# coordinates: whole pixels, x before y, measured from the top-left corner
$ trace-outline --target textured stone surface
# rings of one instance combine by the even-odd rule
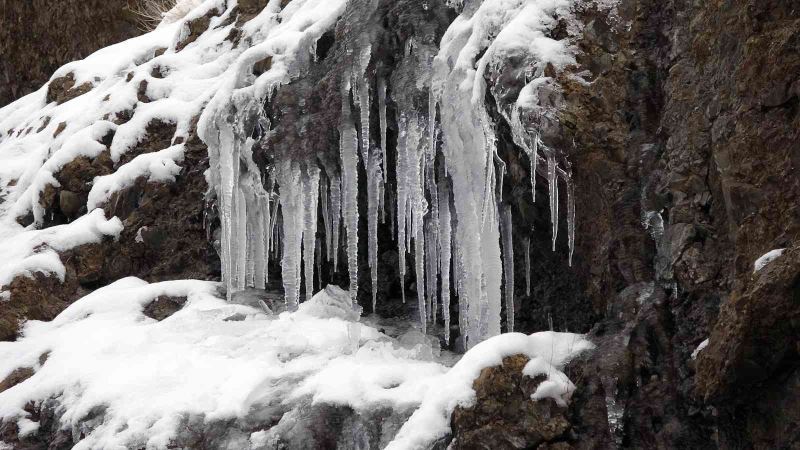
[[[68,62],[83,58],[99,49],[140,34],[128,9],[129,0],[63,0],[56,3],[45,0],[0,0],[0,89],[0,107],[41,87],[58,67]]]

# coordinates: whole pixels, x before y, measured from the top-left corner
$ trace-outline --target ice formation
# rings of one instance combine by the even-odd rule
[[[571,261],[574,249],[575,203],[571,171],[562,151],[547,145],[540,129],[542,117],[553,120],[555,106],[541,104],[542,91],[559,89],[555,80],[544,73],[547,64],[559,69],[576,62],[568,39],[556,40],[548,36],[559,16],[567,16],[574,0],[489,0],[470,2],[448,28],[437,49],[408,40],[401,65],[414,83],[401,85],[396,74],[376,69],[371,43],[359,38],[347,42],[348,67],[336,80],[341,97],[336,164],[321,165],[313,158],[298,160],[282,153],[266,168],[255,163],[252,153],[275,132],[264,107],[284,85],[301,76],[316,62],[316,42],[344,16],[348,0],[295,0],[285,5],[273,0],[255,17],[240,26],[243,37],[236,46],[229,39],[235,2],[206,0],[172,23],[165,22],[152,32],[63,67],[54,76],[73,75],[77,84],[89,83],[91,91],[61,105],[45,104],[46,88],[0,110],[0,130],[42,129],[0,136],[0,144],[10,163],[0,169],[0,179],[17,183],[9,192],[2,213],[15,218],[32,212],[35,226],[42,223],[44,212],[37,198],[61,167],[79,155],[94,157],[107,149],[101,138],[113,132],[110,155],[115,162],[145,136],[146,127],[153,119],[176,125],[175,137],[186,137],[196,122],[198,135],[209,146],[209,181],[221,224],[220,250],[224,283],[229,297],[249,287],[264,288],[270,261],[279,258],[286,301],[292,311],[313,294],[322,256],[338,270],[340,254],[345,258],[353,302],[359,292],[359,223],[367,222],[367,246],[373,308],[377,308],[378,258],[377,224],[387,215],[398,248],[402,296],[405,301],[407,271],[413,269],[421,329],[442,318],[446,340],[450,340],[451,300],[457,301],[460,333],[467,348],[500,333],[504,298],[508,330],[514,329],[512,237],[509,206],[501,203],[505,165],[496,152],[495,120],[485,106],[488,79],[511,57],[521,57],[529,66],[517,101],[498,103],[498,113],[510,126],[514,142],[529,156],[534,196],[537,176],[547,180],[554,250],[558,234],[560,189],[565,192],[567,241]],[[184,144],[176,143],[152,154],[140,155],[94,184],[88,204],[96,207],[138,177],[167,182],[179,172]],[[191,21],[209,17],[209,28],[185,45]],[[118,125],[107,118],[135,107],[131,120]],[[366,186],[367,218],[359,217],[359,187]],[[135,86],[145,81],[149,102],[138,102]],[[387,134],[390,127],[397,130],[396,148],[391,148]],[[269,59],[269,69],[254,74],[254,64]],[[156,66],[168,68],[162,78],[150,76]],[[69,124],[54,138],[57,123]],[[377,126],[369,126],[374,106]],[[525,289],[530,292],[529,266]]]

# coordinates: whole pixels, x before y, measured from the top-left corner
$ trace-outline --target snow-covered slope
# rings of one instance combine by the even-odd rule
[[[175,281],[151,284],[129,277],[98,290],[73,304],[52,322],[29,322],[18,342],[0,342],[0,381],[18,368],[32,368],[35,372],[30,378],[0,393],[0,421],[17,421],[21,435],[37,432],[38,424],[25,405],[56,402],[61,427],[86,435],[75,448],[88,449],[129,448],[164,448],[175,441],[191,421],[201,416],[206,423],[258,417],[271,405],[277,405],[289,422],[294,416],[287,412],[311,404],[343,405],[361,412],[384,408],[402,413],[421,407],[403,428],[391,448],[422,448],[449,432],[449,414],[456,405],[468,405],[474,397],[471,384],[483,368],[500,364],[503,357],[521,353],[532,358],[525,371],[528,376],[545,375],[547,380],[540,384],[534,398],[554,398],[560,405],[569,398],[574,387],[560,369],[574,355],[592,346],[580,336],[566,333],[508,334],[486,341],[469,352],[452,368],[430,359],[437,351],[413,329],[395,339],[358,320],[360,309],[353,309],[347,292],[330,285],[293,313],[269,314],[262,309],[231,303],[217,297],[217,282]],[[158,297],[187,298],[184,308],[159,322],[142,313]],[[280,438],[281,424],[262,424],[251,432],[246,448],[268,448]]]

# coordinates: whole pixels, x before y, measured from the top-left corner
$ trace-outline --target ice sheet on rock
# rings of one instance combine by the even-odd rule
[[[754,262],[754,268],[753,273],[757,272],[764,268],[765,266],[781,256],[785,250],[785,248],[772,250],[761,256]]]
[[[63,252],[84,244],[101,242],[104,237],[118,237],[123,228],[122,222],[116,217],[107,220],[102,209],[96,209],[66,225],[55,226],[44,230],[37,230],[4,232],[0,237],[0,291],[10,283],[16,276],[25,276],[32,277],[35,272],[54,274],[63,282],[65,274],[65,268],[59,256],[59,252]],[[4,294],[0,292],[0,300]]]

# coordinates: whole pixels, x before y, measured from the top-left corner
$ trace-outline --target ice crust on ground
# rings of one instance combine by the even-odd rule
[[[474,395],[471,384],[483,368],[500,364],[504,356],[523,353],[532,359],[524,372],[529,375],[547,374],[534,397],[550,397],[560,403],[567,401],[574,387],[560,370],[570,357],[592,346],[582,336],[562,333],[506,334],[483,342],[464,355],[451,369],[433,358],[440,353],[420,331],[407,332],[395,340],[361,321],[347,291],[329,285],[293,312],[269,315],[261,309],[227,302],[217,296],[218,283],[188,280],[147,283],[134,277],[122,279],[75,302],[51,322],[29,321],[17,342],[0,342],[0,380],[21,366],[35,369],[34,376],[0,394],[0,420],[16,420],[25,434],[36,431],[38,425],[24,410],[26,403],[55,399],[61,410],[61,426],[86,433],[75,449],[134,447],[165,448],[190,416],[202,415],[207,422],[244,417],[260,405],[281,402],[290,406],[304,401],[348,406],[358,411],[387,407],[402,411],[419,407],[389,448],[419,448],[448,432],[449,415],[457,404],[468,405]],[[144,316],[143,309],[158,296],[187,297],[184,308],[160,322]],[[86,422],[88,413],[103,410],[103,420]]]

